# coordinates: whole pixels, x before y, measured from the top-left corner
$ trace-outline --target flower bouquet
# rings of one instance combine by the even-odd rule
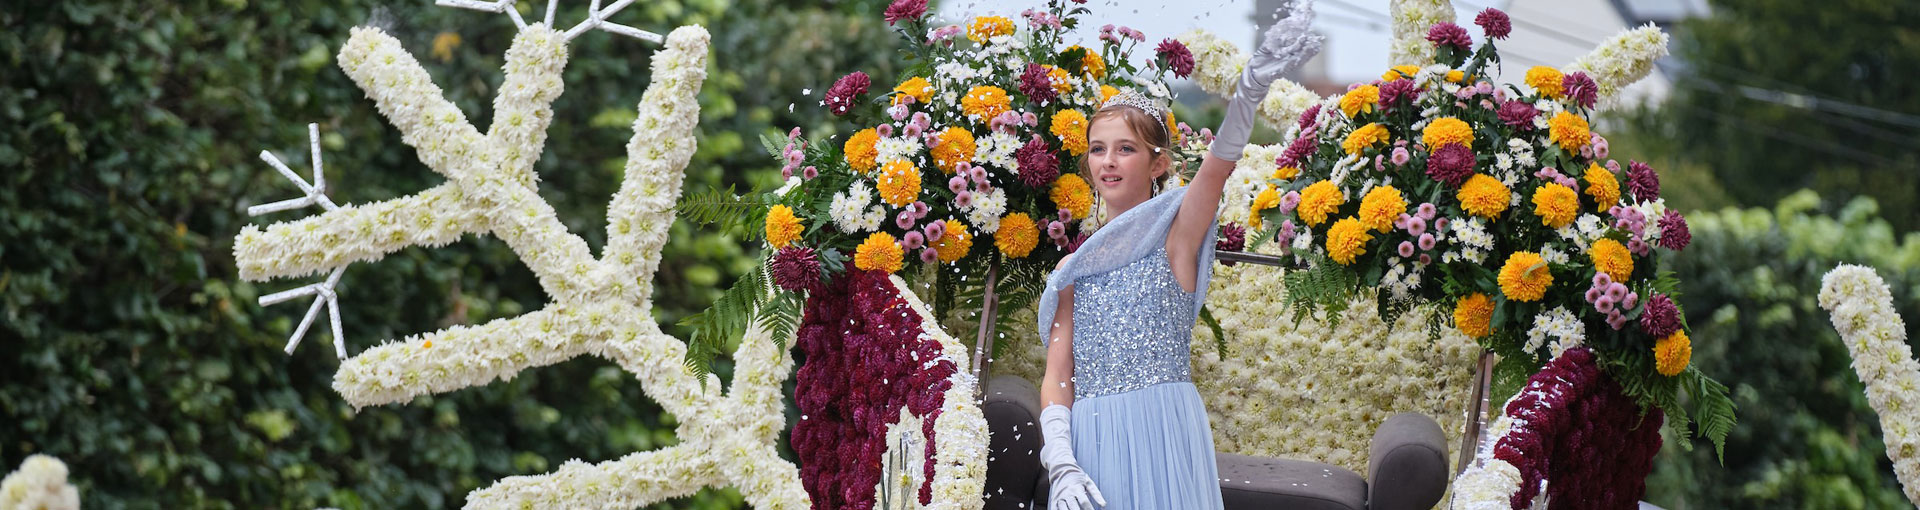
[[[1676,296],[1678,280],[1658,270],[1661,256],[1683,250],[1690,240],[1684,217],[1663,205],[1657,171],[1643,163],[1611,160],[1607,140],[1592,131],[1588,119],[1600,96],[1600,86],[1589,74],[1536,66],[1526,72],[1524,86],[1491,84],[1486,71],[1500,62],[1494,44],[1511,30],[1506,14],[1489,8],[1474,20],[1486,31],[1486,42],[1475,49],[1465,29],[1451,22],[1434,23],[1425,37],[1433,46],[1431,65],[1393,67],[1380,78],[1310,107],[1288,130],[1274,169],[1250,200],[1248,245],[1279,243],[1293,269],[1286,274],[1286,303],[1297,319],[1317,310],[1341,311],[1364,288],[1378,288],[1374,302],[1388,322],[1405,313],[1424,310],[1431,335],[1449,323],[1502,358],[1494,373],[1495,395],[1514,395],[1527,377],[1572,348],[1591,349],[1600,371],[1643,411],[1662,410],[1678,437],[1686,437],[1690,416],[1680,404],[1684,393],[1700,420],[1699,433],[1720,447],[1735,418],[1724,386],[1689,366],[1690,340]]]

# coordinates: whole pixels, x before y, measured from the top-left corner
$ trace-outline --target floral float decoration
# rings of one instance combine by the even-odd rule
[[[1916,360],[1907,342],[1906,326],[1896,310],[1889,287],[1871,268],[1854,265],[1842,265],[1824,275],[1818,303],[1831,314],[1831,320],[1853,360],[1853,367],[1866,387],[1868,402],[1879,416],[1887,453],[1893,462],[1896,475],[1909,501],[1920,506],[1920,360]]]
[[[1310,105],[1288,128],[1270,173],[1244,189],[1249,248],[1275,243],[1287,264],[1285,303],[1297,320],[1322,310],[1333,320],[1365,290],[1387,323],[1409,313],[1423,314],[1431,337],[1450,325],[1502,358],[1493,373],[1495,397],[1515,395],[1529,375],[1574,348],[1585,348],[1610,384],[1595,387],[1616,391],[1685,438],[1696,416],[1698,433],[1720,448],[1735,419],[1725,387],[1689,365],[1690,340],[1676,296],[1679,281],[1658,271],[1660,256],[1684,250],[1689,240],[1685,218],[1663,204],[1657,171],[1645,163],[1612,161],[1606,139],[1591,131],[1588,117],[1600,103],[1602,84],[1592,73],[1540,66],[1527,70],[1524,85],[1495,86],[1486,76],[1500,61],[1494,44],[1512,29],[1505,13],[1489,8],[1474,19],[1488,37],[1477,49],[1464,28],[1447,21],[1432,23],[1424,33],[1431,57],[1425,65],[1395,65],[1378,80],[1352,85],[1346,93]],[[1488,491],[1469,486],[1496,458],[1480,457],[1463,477],[1455,506],[1473,508]],[[1638,63],[1583,59],[1581,66],[1611,70],[1602,76],[1614,86],[1634,80]],[[1554,465],[1565,444],[1527,450],[1528,466]],[[1568,484],[1584,475],[1534,468],[1522,471],[1530,485],[1561,475]],[[1613,501],[1591,492],[1556,492],[1559,503]],[[1661,40],[1665,37],[1652,27],[1626,32],[1618,41]],[[1637,445],[1650,435],[1614,434],[1609,437]],[[1635,415],[1632,426],[1661,424]],[[1518,510],[1529,502],[1500,496]],[[1573,487],[1599,492],[1604,487],[1588,484]],[[1509,417],[1527,406],[1508,406]]]

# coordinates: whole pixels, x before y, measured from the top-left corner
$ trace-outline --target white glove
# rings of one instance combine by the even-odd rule
[[[1270,28],[1247,64],[1210,150],[1213,157],[1227,161],[1238,161],[1250,136],[1258,106],[1264,99],[1272,83],[1319,53],[1324,37],[1312,31],[1311,24],[1314,17],[1313,0],[1294,0],[1290,13]]]
[[[1050,483],[1049,508],[1061,510],[1094,510],[1098,507],[1106,507],[1106,501],[1093,482],[1078,465],[1073,455],[1070,432],[1071,412],[1066,406],[1055,404],[1044,408],[1040,416],[1044,442],[1040,457],[1042,464],[1047,468]]]

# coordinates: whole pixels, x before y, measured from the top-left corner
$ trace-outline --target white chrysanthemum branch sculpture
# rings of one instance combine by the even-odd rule
[[[9,474],[0,483],[0,510],[77,510],[79,506],[78,490],[67,482],[68,468],[62,461],[50,456],[37,454],[28,457],[17,470]]]
[[[506,56],[505,78],[494,101],[494,123],[484,134],[471,125],[398,41],[375,28],[357,27],[337,58],[343,70],[365,91],[427,166],[446,177],[448,182],[410,197],[335,209],[301,220],[243,229],[234,246],[242,278],[255,281],[335,270],[355,261],[369,261],[410,246],[441,246],[469,233],[497,235],[531,268],[551,300],[542,310],[473,327],[455,327],[378,346],[342,362],[333,386],[354,407],[395,403],[510,378],[523,370],[589,354],[613,360],[641,380],[648,395],[680,420],[677,445],[593,465],[572,460],[551,474],[508,478],[471,494],[466,508],[632,508],[724,484],[738,488],[756,508],[802,508],[808,504],[794,465],[780,458],[775,443],[784,425],[780,389],[793,361],[763,330],[750,330],[735,356],[738,366],[731,391],[723,393],[716,377],[700,380],[684,367],[685,344],[661,332],[650,313],[652,281],[681,190],[684,169],[694,151],[699,107],[695,97],[704,79],[710,35],[699,26],[680,27],[664,38],[665,49],[652,56],[652,81],[639,105],[622,184],[609,207],[608,243],[597,260],[581,238],[567,231],[551,207],[537,195],[533,170],[553,117],[551,104],[560,94],[569,38],[592,28],[635,35],[602,20],[631,2],[622,1],[603,8],[596,1],[588,22],[562,33],[543,23],[523,24]],[[512,13],[511,2],[441,2],[445,5],[494,9]]]
[[[1645,26],[1625,31],[1610,38],[1588,54],[1577,59],[1566,67],[1571,71],[1584,71],[1595,80],[1603,106],[1617,103],[1617,95],[1624,88],[1643,79],[1651,73],[1657,60],[1668,55],[1669,35],[1650,23]]]
[[[1390,6],[1391,26],[1389,66],[1415,65],[1424,66],[1433,62],[1433,46],[1425,37],[1435,23],[1455,21],[1456,15],[1450,0],[1393,0]]]
[[[1894,463],[1895,471],[1909,500],[1920,506],[1920,361],[1915,360],[1908,344],[1904,321],[1895,310],[1889,288],[1871,268],[1855,265],[1841,265],[1824,276],[1818,303],[1830,312],[1832,321],[1853,359],[1853,366],[1865,386],[1869,403],[1879,415],[1887,453]]]
[[[291,336],[285,350],[290,355],[303,338],[324,305],[328,310],[336,355],[343,360],[347,357],[343,337],[338,301],[335,289],[345,270],[345,264],[333,269],[331,274],[321,282],[260,297],[260,306],[269,306],[301,297],[314,296],[314,301]],[[340,208],[326,196],[326,190],[317,124],[308,124],[314,180],[310,183],[302,179],[269,151],[262,151],[259,156],[304,192],[303,197],[248,207],[250,217],[315,205],[321,206],[324,211],[331,212]]]

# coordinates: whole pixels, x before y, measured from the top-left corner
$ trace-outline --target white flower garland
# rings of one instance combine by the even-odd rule
[[[1624,31],[1610,38],[1591,52],[1577,59],[1566,68],[1570,71],[1585,71],[1596,82],[1603,105],[1616,104],[1619,90],[1648,76],[1654,68],[1655,61],[1668,55],[1669,36],[1653,24]]]
[[[28,457],[17,470],[7,475],[0,483],[0,510],[77,510],[79,506],[78,490],[67,482],[69,471],[64,463],[51,456],[36,454]]]
[[[1425,39],[1432,24],[1455,21],[1455,12],[1449,0],[1393,0],[1390,7],[1392,32],[1390,44],[1389,66],[1407,65],[1424,66],[1432,63],[1433,44]]]
[[[1832,321],[1853,359],[1853,366],[1865,386],[1869,403],[1880,416],[1886,452],[1893,462],[1896,474],[1909,500],[1920,506],[1920,361],[1916,361],[1908,345],[1905,324],[1895,309],[1888,286],[1871,268],[1849,264],[1840,266],[1824,275],[1818,303],[1830,312]]]
[[[707,486],[735,486],[754,507],[799,509],[809,505],[795,466],[779,457],[775,442],[785,426],[779,387],[791,372],[793,359],[757,327],[741,342],[733,390],[722,393],[717,376],[700,381],[684,368],[685,343],[661,333],[650,314],[652,283],[688,162],[694,151],[699,108],[696,95],[704,79],[710,35],[693,25],[674,30],[652,59],[652,80],[638,108],[622,185],[610,204],[608,242],[602,258],[595,260],[583,240],[567,230],[535,190],[532,166],[541,152],[567,56],[566,40],[592,27],[619,32],[619,26],[605,23],[560,33],[538,22],[521,28],[506,56],[506,77],[495,100],[494,126],[484,135],[472,127],[398,41],[375,28],[357,27],[337,60],[430,167],[449,181],[415,196],[334,210],[302,220],[244,229],[234,246],[243,279],[254,280],[306,275],[380,257],[409,246],[440,246],[469,233],[498,235],[534,273],[553,302],[536,312],[475,327],[456,327],[374,347],[342,363],[333,386],[355,408],[398,402],[509,378],[523,370],[589,354],[611,358],[642,381],[648,394],[679,419],[678,445],[597,464],[570,461],[547,475],[510,477],[469,495],[467,508],[574,507],[630,508],[690,494]]]

